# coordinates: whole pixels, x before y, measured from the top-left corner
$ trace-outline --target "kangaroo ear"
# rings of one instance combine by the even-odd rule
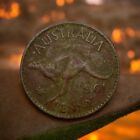
[[[103,55],[103,54],[99,52],[94,52],[96,53],[91,54],[90,66],[91,68],[94,72],[95,73],[98,75],[100,75],[100,77],[105,78],[105,77],[108,78],[106,77],[110,78],[109,77],[112,73],[112,68],[108,61]]]

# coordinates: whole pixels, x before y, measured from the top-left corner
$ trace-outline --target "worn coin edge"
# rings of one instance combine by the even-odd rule
[[[103,33],[94,27],[87,24],[80,23],[74,22],[62,22],[64,23],[53,24],[43,29],[34,36],[30,41],[24,51],[22,57],[20,65],[20,76],[21,82],[22,84],[26,94],[33,104],[34,104],[41,110],[46,113],[50,115],[58,118],[69,119],[73,119],[82,118],[90,115],[94,113],[105,106],[114,94],[117,88],[119,79],[120,71],[120,66],[118,56],[116,50],[115,50],[113,42],[106,37]],[[87,111],[88,112],[81,113],[74,115],[71,114],[67,115],[61,114],[63,115],[54,112],[52,111],[47,110],[44,106],[39,103],[39,101],[38,101],[30,95],[30,91],[27,89],[23,79],[22,72],[23,61],[26,53],[27,51],[34,39],[44,32],[51,28],[53,28],[59,25],[64,25],[66,24],[81,25],[89,29],[93,30],[103,37],[105,40],[106,41],[109,43],[112,48],[114,55],[114,59],[115,59],[117,64],[116,65],[116,75],[117,77],[115,81],[114,80],[114,84],[113,88],[106,98],[103,103],[100,104],[96,107],[91,110]]]

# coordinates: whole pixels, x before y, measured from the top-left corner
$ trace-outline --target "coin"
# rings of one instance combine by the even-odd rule
[[[38,108],[47,113],[55,117],[69,119],[79,118],[84,117],[93,113],[102,108],[111,98],[114,93],[117,86],[119,74],[119,68],[118,59],[114,48],[111,42],[101,33],[96,29],[93,28],[86,25],[75,23],[63,23],[61,24],[54,25],[43,30],[34,37],[29,44],[24,53],[22,59],[20,71],[21,76],[21,80],[26,93],[30,99]]]

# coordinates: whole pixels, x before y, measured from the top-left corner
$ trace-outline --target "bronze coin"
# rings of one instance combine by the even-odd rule
[[[53,116],[60,118],[71,119],[76,118],[80,118],[91,114],[102,108],[111,98],[114,93],[117,86],[119,74],[119,68],[118,59],[114,48],[111,42],[101,33],[96,29],[93,28],[86,25],[75,23],[62,23],[47,28],[42,31],[33,38],[26,49],[23,55],[22,59],[20,73],[21,71],[21,80],[26,93],[33,103],[39,108],[43,111]]]

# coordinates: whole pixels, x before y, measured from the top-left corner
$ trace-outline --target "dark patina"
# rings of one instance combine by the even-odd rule
[[[113,46],[111,42],[103,35],[95,29],[88,26],[82,24],[72,23],[65,23],[61,24],[55,25],[45,29],[35,36],[31,41],[25,51],[22,59],[21,68],[21,79],[25,90],[28,96],[35,105],[45,112],[56,117],[70,119],[76,118],[80,118],[91,114],[95,112],[104,106],[111,98],[115,91],[117,85],[119,74],[118,69],[119,69],[117,56]]]

